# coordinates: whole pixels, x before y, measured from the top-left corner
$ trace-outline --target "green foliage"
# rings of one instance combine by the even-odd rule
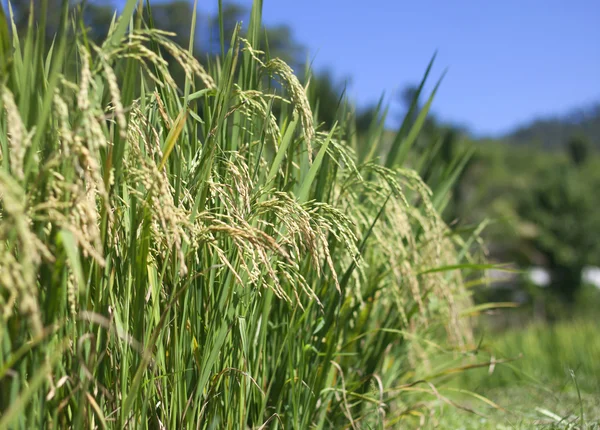
[[[536,233],[534,237],[528,240],[544,257],[546,265],[551,271],[553,279],[550,285],[571,303],[575,300],[576,292],[581,283],[581,273],[584,266],[594,264],[600,257],[600,246],[595,238],[600,229],[600,215],[597,210],[600,201],[596,192],[598,182],[590,180],[590,170],[575,170],[570,165],[557,164],[554,169],[544,171],[531,186],[531,190],[518,207],[522,219],[535,227]]]
[[[596,209],[600,204],[597,190],[600,183],[600,176],[598,172],[599,158],[594,154],[586,151],[585,142],[572,144],[582,148],[563,153],[546,151],[535,147],[515,147],[496,142],[480,142],[477,155],[465,174],[460,193],[466,197],[460,210],[463,218],[468,222],[476,222],[487,215],[496,221],[484,234],[494,261],[514,262],[520,267],[526,269],[532,266],[543,266],[550,271],[552,278],[551,288],[563,302],[574,303],[581,283],[581,270],[588,265],[596,265],[600,257],[600,246],[595,239],[600,232],[600,217]],[[571,161],[575,156],[579,162]]]
[[[584,164],[587,160],[590,154],[591,150],[590,145],[586,138],[581,136],[574,136],[568,141],[567,148],[571,159],[576,166],[580,166]]]
[[[519,145],[529,145],[533,144],[538,145],[547,149],[558,149],[563,148],[567,145],[569,140],[575,135],[580,135],[587,139],[596,150],[600,147],[600,105],[597,103],[588,107],[576,110],[566,115],[552,118],[544,118],[536,120],[529,124],[522,126],[513,132],[502,138],[503,142]]]
[[[0,428],[129,428],[285,428],[396,427],[424,413],[439,394],[435,384],[443,384],[447,374],[431,368],[429,359],[443,347],[458,362],[473,344],[468,320],[462,316],[471,302],[459,269],[469,270],[469,243],[450,231],[436,211],[436,202],[445,200],[460,164],[454,162],[434,194],[406,164],[424,121],[430,101],[396,139],[393,158],[386,154],[381,137],[384,122],[375,121],[365,150],[355,137],[353,120],[342,103],[331,131],[322,131],[304,87],[286,63],[261,51],[261,1],[254,3],[245,37],[235,25],[226,41],[224,15],[218,19],[222,56],[204,66],[193,55],[193,42],[186,51],[173,43],[169,34],[152,27],[152,15],[136,10],[136,0],[129,0],[103,42],[86,38],[79,12],[63,2],[55,45],[46,52],[43,21],[31,20],[24,34],[12,33],[13,64],[1,85],[0,142]],[[180,68],[180,88],[170,72]],[[388,166],[375,163],[380,153]],[[163,53],[178,64],[166,63]]]

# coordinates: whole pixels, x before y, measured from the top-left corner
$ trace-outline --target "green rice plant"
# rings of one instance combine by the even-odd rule
[[[2,58],[0,130],[0,428],[323,428],[392,428],[424,415],[432,401],[452,402],[435,387],[444,375],[432,368],[430,358],[442,353],[458,359],[473,345],[468,319],[462,316],[471,301],[461,275],[469,266],[470,239],[464,242],[443,223],[436,208],[450,190],[453,176],[448,174],[435,196],[406,162],[422,121],[401,129],[387,156],[377,137],[366,137],[373,146],[366,151],[354,139],[352,114],[341,104],[337,126],[322,131],[304,86],[285,63],[260,50],[262,1],[255,1],[245,39],[236,28],[227,52],[204,68],[194,57],[192,46],[184,50],[142,17],[143,2],[129,0],[101,46],[88,41],[76,11],[63,1],[61,27],[51,47],[44,47],[43,24],[32,21],[23,41],[8,29],[12,18],[0,20]],[[187,76],[183,88],[178,88],[161,53],[168,53]]]

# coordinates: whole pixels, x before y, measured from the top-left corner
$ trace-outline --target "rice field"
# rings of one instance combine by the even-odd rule
[[[236,28],[224,55],[201,65],[190,47],[175,46],[168,34],[152,27],[129,0],[99,46],[87,39],[76,11],[63,1],[61,27],[51,46],[45,46],[43,20],[18,36],[9,10],[0,9],[0,328],[0,428],[196,428],[200,429],[235,428],[398,428],[423,424],[438,401],[459,407],[442,388],[452,371],[434,364],[441,354],[450,358],[448,367],[469,358],[474,345],[469,318],[475,312],[463,276],[478,267],[470,253],[477,234],[454,234],[440,217],[466,153],[448,170],[440,173],[440,184],[433,193],[410,166],[419,166],[419,155],[411,150],[427,115],[434,93],[419,113],[414,105],[390,146],[382,144],[380,130],[386,117],[379,114],[367,136],[357,137],[352,106],[342,101],[334,128],[326,130],[319,121],[318,100],[309,98],[310,76],[301,79],[286,63],[270,56],[261,31],[262,1],[255,1],[247,29]],[[164,56],[173,59],[186,78],[178,85]],[[190,17],[191,35],[196,24],[196,15]]]

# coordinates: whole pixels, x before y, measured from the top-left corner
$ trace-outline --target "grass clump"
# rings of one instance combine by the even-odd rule
[[[493,388],[521,383],[546,387],[550,386],[554,389],[563,388],[575,389],[576,384],[580,390],[590,393],[600,392],[600,380],[597,376],[600,371],[600,364],[596,358],[600,353],[600,343],[597,336],[597,323],[591,319],[576,319],[571,321],[567,320],[551,324],[533,324],[523,329],[513,329],[490,338],[486,343],[498,359],[516,359],[511,365],[497,366],[491,377],[487,375],[468,374],[464,375],[470,386],[474,384],[483,388]],[[572,377],[576,378],[575,384]]]
[[[467,321],[459,316],[469,301],[459,269],[467,262],[470,240],[463,244],[440,219],[435,201],[445,201],[445,194],[433,195],[416,173],[402,165],[423,121],[402,128],[390,151],[388,167],[380,166],[378,140],[369,135],[359,142],[375,145],[366,153],[353,134],[352,115],[341,105],[338,125],[329,131],[320,129],[304,87],[286,64],[259,51],[261,2],[255,2],[246,40],[235,30],[228,53],[206,67],[135,13],[136,1],[129,1],[101,46],[88,41],[67,1],[63,3],[60,31],[47,53],[32,23],[23,42],[13,33],[0,81],[0,306],[3,312],[0,327],[0,427],[205,428],[362,428],[390,426],[423,415],[434,398],[451,402],[436,389],[428,358],[441,348],[435,343],[446,338],[456,356],[473,344]],[[180,89],[171,77],[162,52],[177,60],[187,78]],[[450,190],[450,181],[439,189]]]

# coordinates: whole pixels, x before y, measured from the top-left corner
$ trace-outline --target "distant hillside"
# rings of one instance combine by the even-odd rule
[[[600,149],[600,102],[592,106],[582,109],[575,110],[566,115],[552,118],[543,118],[536,120],[529,124],[520,127],[503,138],[506,142],[513,144],[538,144],[548,148],[555,148],[566,144],[569,138],[576,134],[586,136],[595,147]]]

